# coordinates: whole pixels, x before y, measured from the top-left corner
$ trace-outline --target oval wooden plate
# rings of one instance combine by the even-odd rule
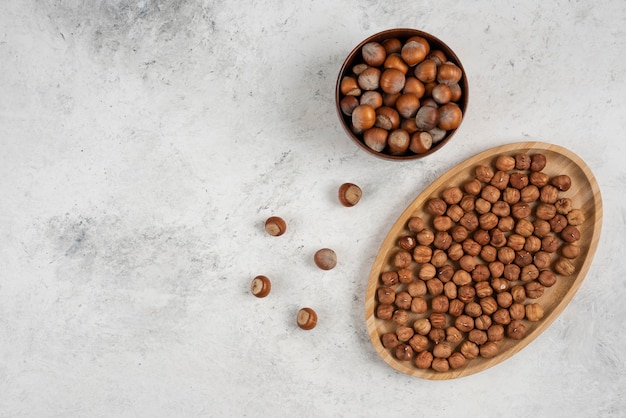
[[[436,380],[451,379],[471,375],[496,365],[517,353],[543,332],[558,316],[565,308],[579,288],[589,269],[598,244],[602,223],[602,202],[599,187],[592,172],[582,159],[570,151],[560,146],[539,142],[521,142],[496,147],[485,151],[459,164],[431,184],[411,203],[394,224],[381,246],[373,265],[366,292],[365,314],[368,331],[373,345],[383,360],[396,370],[417,377]],[[374,316],[377,304],[376,291],[381,284],[379,279],[382,272],[393,269],[391,260],[398,249],[396,242],[399,237],[408,233],[407,222],[410,217],[419,216],[430,219],[423,209],[429,198],[440,195],[442,191],[452,186],[461,186],[466,180],[474,177],[474,170],[477,165],[492,165],[496,157],[501,154],[514,156],[519,153],[535,154],[540,152],[547,157],[547,165],[543,171],[551,177],[560,174],[568,174],[572,180],[572,187],[566,192],[561,192],[559,197],[569,197],[573,203],[573,208],[582,210],[585,215],[585,222],[580,226],[581,238],[577,243],[581,246],[581,254],[574,261],[576,268],[574,275],[567,277],[558,276],[557,284],[546,288],[543,296],[532,301],[538,303],[544,308],[545,316],[538,322],[523,321],[527,328],[527,335],[521,340],[517,341],[506,338],[499,342],[500,350],[498,355],[490,359],[478,358],[468,361],[463,368],[446,372],[437,372],[431,369],[418,369],[412,361],[399,361],[390,350],[382,346],[381,337],[384,333],[394,331],[395,325],[391,320],[385,321]],[[420,315],[410,313],[411,318],[409,324]]]

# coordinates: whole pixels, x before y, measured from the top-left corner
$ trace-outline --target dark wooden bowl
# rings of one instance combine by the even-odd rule
[[[443,42],[434,36],[419,30],[406,28],[398,28],[383,31],[368,37],[353,49],[344,62],[339,73],[336,84],[335,97],[337,114],[345,131],[355,144],[367,152],[378,157],[395,161],[400,161],[420,159],[437,151],[449,142],[459,128],[448,131],[445,137],[426,152],[418,154],[408,151],[402,154],[390,154],[385,150],[378,152],[368,147],[363,141],[362,135],[355,134],[351,128],[351,118],[341,111],[340,102],[343,96],[340,90],[340,83],[344,76],[352,74],[352,68],[356,65],[363,62],[361,52],[362,47],[369,42],[381,42],[390,38],[397,38],[403,42],[413,36],[420,36],[429,41],[431,51],[438,49],[444,52],[448,60],[454,63],[462,70],[463,74],[459,84],[462,90],[462,96],[457,102],[463,114],[464,119],[468,102],[469,92],[467,77],[461,62],[455,53]],[[410,67],[409,73],[412,73],[414,67]]]

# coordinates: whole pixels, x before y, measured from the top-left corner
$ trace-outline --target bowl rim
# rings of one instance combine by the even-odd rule
[[[372,155],[386,160],[397,161],[410,161],[420,159],[432,154],[440,149],[448,143],[456,133],[464,121],[467,109],[469,97],[469,84],[466,73],[461,61],[453,50],[444,42],[436,36],[418,29],[410,28],[392,28],[375,33],[362,40],[358,45],[353,48],[344,61],[339,71],[335,87],[335,107],[342,126],[348,137],[362,149]],[[340,87],[341,81],[347,71],[351,69],[359,58],[362,47],[369,42],[381,42],[386,39],[393,38],[408,38],[412,36],[420,36],[426,38],[431,46],[431,51],[434,43],[436,49],[443,50],[447,58],[461,69],[462,73],[462,77],[459,83],[462,87],[462,96],[458,104],[462,109],[463,117],[458,127],[448,132],[445,138],[426,152],[419,154],[394,155],[376,151],[370,148],[350,130],[349,124],[346,122],[347,117],[341,110],[340,104],[341,96]]]

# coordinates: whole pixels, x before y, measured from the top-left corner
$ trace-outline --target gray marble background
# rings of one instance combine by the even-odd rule
[[[625,221],[626,4],[622,1],[531,1],[505,6],[486,1],[254,1],[4,0],[0,10],[0,417],[384,416],[561,417],[624,416],[626,383],[624,354],[626,305]],[[425,381],[395,372],[378,357],[370,343],[363,318],[365,290],[371,264],[386,233],[403,209],[433,180],[463,160],[493,145],[537,139],[565,146],[581,156],[597,176],[604,202],[604,226],[597,256],[577,296],[548,330],[513,358],[480,374],[451,381]],[[356,148],[344,135],[334,109],[334,85],[344,56],[366,36],[393,27],[419,28],[442,38],[462,58],[470,83],[470,104],[457,137],[439,153],[419,161],[399,164],[377,159]],[[336,189],[347,180],[362,186],[365,198],[349,210],[337,204]],[[312,254],[325,245],[338,251],[339,265],[325,273],[312,264]],[[319,325],[306,333],[295,327],[295,312],[305,304],[318,310]],[[262,301],[249,294],[250,279],[264,273],[273,279],[273,292]],[[289,231],[280,238],[267,237],[261,224],[274,213],[286,219]]]

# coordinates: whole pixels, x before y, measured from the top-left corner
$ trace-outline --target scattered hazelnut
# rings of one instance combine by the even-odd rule
[[[447,359],[445,358],[434,358],[432,362],[431,366],[435,371],[442,372],[447,372],[449,369],[449,364]]]
[[[585,216],[582,210],[578,209],[574,209],[567,213],[567,218],[568,224],[573,226],[577,226],[581,225],[584,221],[585,220]]]
[[[397,359],[401,361],[409,361],[412,359],[413,355],[413,350],[410,345],[406,344],[399,344],[395,349],[395,354]]]
[[[529,282],[524,285],[527,297],[532,299],[536,299],[542,296],[544,292],[545,289],[543,285],[537,281],[531,281],[533,282]]]
[[[377,289],[377,293],[378,301],[383,304],[391,304],[395,302],[396,294],[395,290],[393,288],[385,287],[380,287]]]
[[[538,321],[542,319],[544,315],[544,310],[542,306],[537,303],[532,303],[525,306],[525,310],[526,318],[527,319],[534,322]]]
[[[466,364],[466,360],[465,356],[461,353],[459,352],[455,352],[448,358],[448,362],[450,366],[450,368],[454,369],[458,369],[464,367]]]
[[[452,353],[452,349],[451,345],[445,342],[441,342],[441,343],[435,345],[434,349],[433,350],[433,354],[435,358],[449,358]]]
[[[397,324],[402,326],[406,325],[409,319],[409,315],[407,311],[402,309],[397,309],[394,313],[392,317],[392,321]]]
[[[340,186],[338,193],[339,200],[342,205],[347,207],[351,207],[357,204],[360,200],[362,196],[362,192],[359,186],[351,183],[345,183]]]
[[[393,256],[393,265],[399,269],[404,268],[408,268],[412,261],[413,257],[411,253],[405,250],[400,250]],[[329,261],[330,263],[332,261],[332,256],[334,253],[333,254],[325,253],[320,256],[330,256],[331,258]],[[328,269],[323,267],[318,264],[319,268]],[[317,258],[317,252],[316,255],[316,264],[318,263]],[[330,268],[334,267],[333,264]],[[335,262],[336,264],[336,257]]]
[[[559,190],[562,191],[566,191],[570,189],[571,185],[571,178],[567,175],[559,175],[552,178],[550,183]]]
[[[429,319],[427,318],[421,317],[423,318],[419,318],[413,323],[413,327],[415,331],[415,332],[423,336],[428,335],[432,328]]]
[[[428,338],[436,344],[445,341],[446,335],[446,331],[442,328],[432,328],[428,335]]]
[[[427,351],[422,351],[416,356],[415,363],[416,367],[420,369],[426,369],[430,368],[434,358],[431,352]]]
[[[531,159],[530,170],[536,172],[540,171],[544,169],[546,165],[546,159],[545,155],[541,154],[535,154],[530,157],[532,158]]]
[[[401,325],[396,328],[396,335],[398,336],[398,340],[401,342],[405,342],[409,341],[414,334],[414,332],[413,328],[402,325]]]
[[[377,307],[376,312],[376,316],[380,319],[384,320],[388,320],[392,319],[395,309],[393,305],[391,304],[379,304]]]
[[[563,257],[570,259],[574,259],[578,257],[580,255],[581,251],[580,246],[577,245],[572,243],[565,243],[561,248],[561,253]]]
[[[499,155],[496,159],[495,164],[496,168],[501,171],[509,171],[514,169],[515,167],[516,162],[515,158],[512,157],[507,155]]]
[[[268,218],[265,222],[265,229],[270,235],[275,236],[279,236],[283,234],[286,230],[286,225],[285,221],[281,218],[276,216],[273,216]]]
[[[382,335],[381,340],[382,345],[386,348],[389,349],[393,349],[397,347],[399,345],[399,341],[396,334],[392,332],[390,332]]]
[[[503,325],[499,324],[492,324],[487,330],[488,340],[496,342],[502,340],[504,337],[505,331]]]
[[[336,253],[331,249],[327,248],[323,248],[319,250],[314,254],[314,262],[320,269],[325,270],[330,270],[334,268],[337,264],[337,260]],[[409,260],[411,259],[411,255],[409,253]]]
[[[259,298],[264,298],[270,293],[271,289],[271,283],[269,278],[263,275],[259,275],[254,278],[251,283],[251,293],[255,296]]]
[[[555,262],[554,266],[554,270],[559,274],[563,276],[569,276],[573,274],[574,273],[576,269],[573,263],[568,259],[565,258],[561,258]]]
[[[499,352],[499,348],[497,344],[493,341],[489,341],[479,347],[480,356],[484,358],[491,358],[495,357],[498,353]]]
[[[450,343],[455,344],[461,341],[462,341],[463,337],[462,333],[455,327],[451,326],[445,329],[446,335],[446,341]]]
[[[526,333],[526,326],[519,320],[513,320],[508,324],[506,333],[509,338],[516,340],[520,340],[525,337]]]
[[[411,337],[408,341],[409,344],[413,350],[415,352],[419,353],[425,351],[428,347],[429,343],[430,343],[428,338],[424,335],[416,334]]]
[[[553,271],[546,269],[542,270],[541,270],[537,279],[541,285],[542,284],[545,287],[549,287],[553,286],[556,282],[557,281],[557,277]]]
[[[474,343],[470,341],[466,340],[461,343],[460,351],[462,355],[463,354],[466,359],[474,359],[478,357],[479,353],[479,346]]]
[[[564,228],[561,232],[561,238],[568,243],[572,243],[577,241],[580,239],[581,235],[580,231],[576,226],[572,225],[568,225],[568,226]]]
[[[392,286],[398,283],[399,281],[398,273],[395,271],[389,271],[381,273],[381,279],[382,283],[386,286]]]
[[[317,315],[315,311],[310,308],[306,307],[299,310],[297,316],[297,323],[300,328],[304,330],[311,330],[316,326],[317,322]]]

